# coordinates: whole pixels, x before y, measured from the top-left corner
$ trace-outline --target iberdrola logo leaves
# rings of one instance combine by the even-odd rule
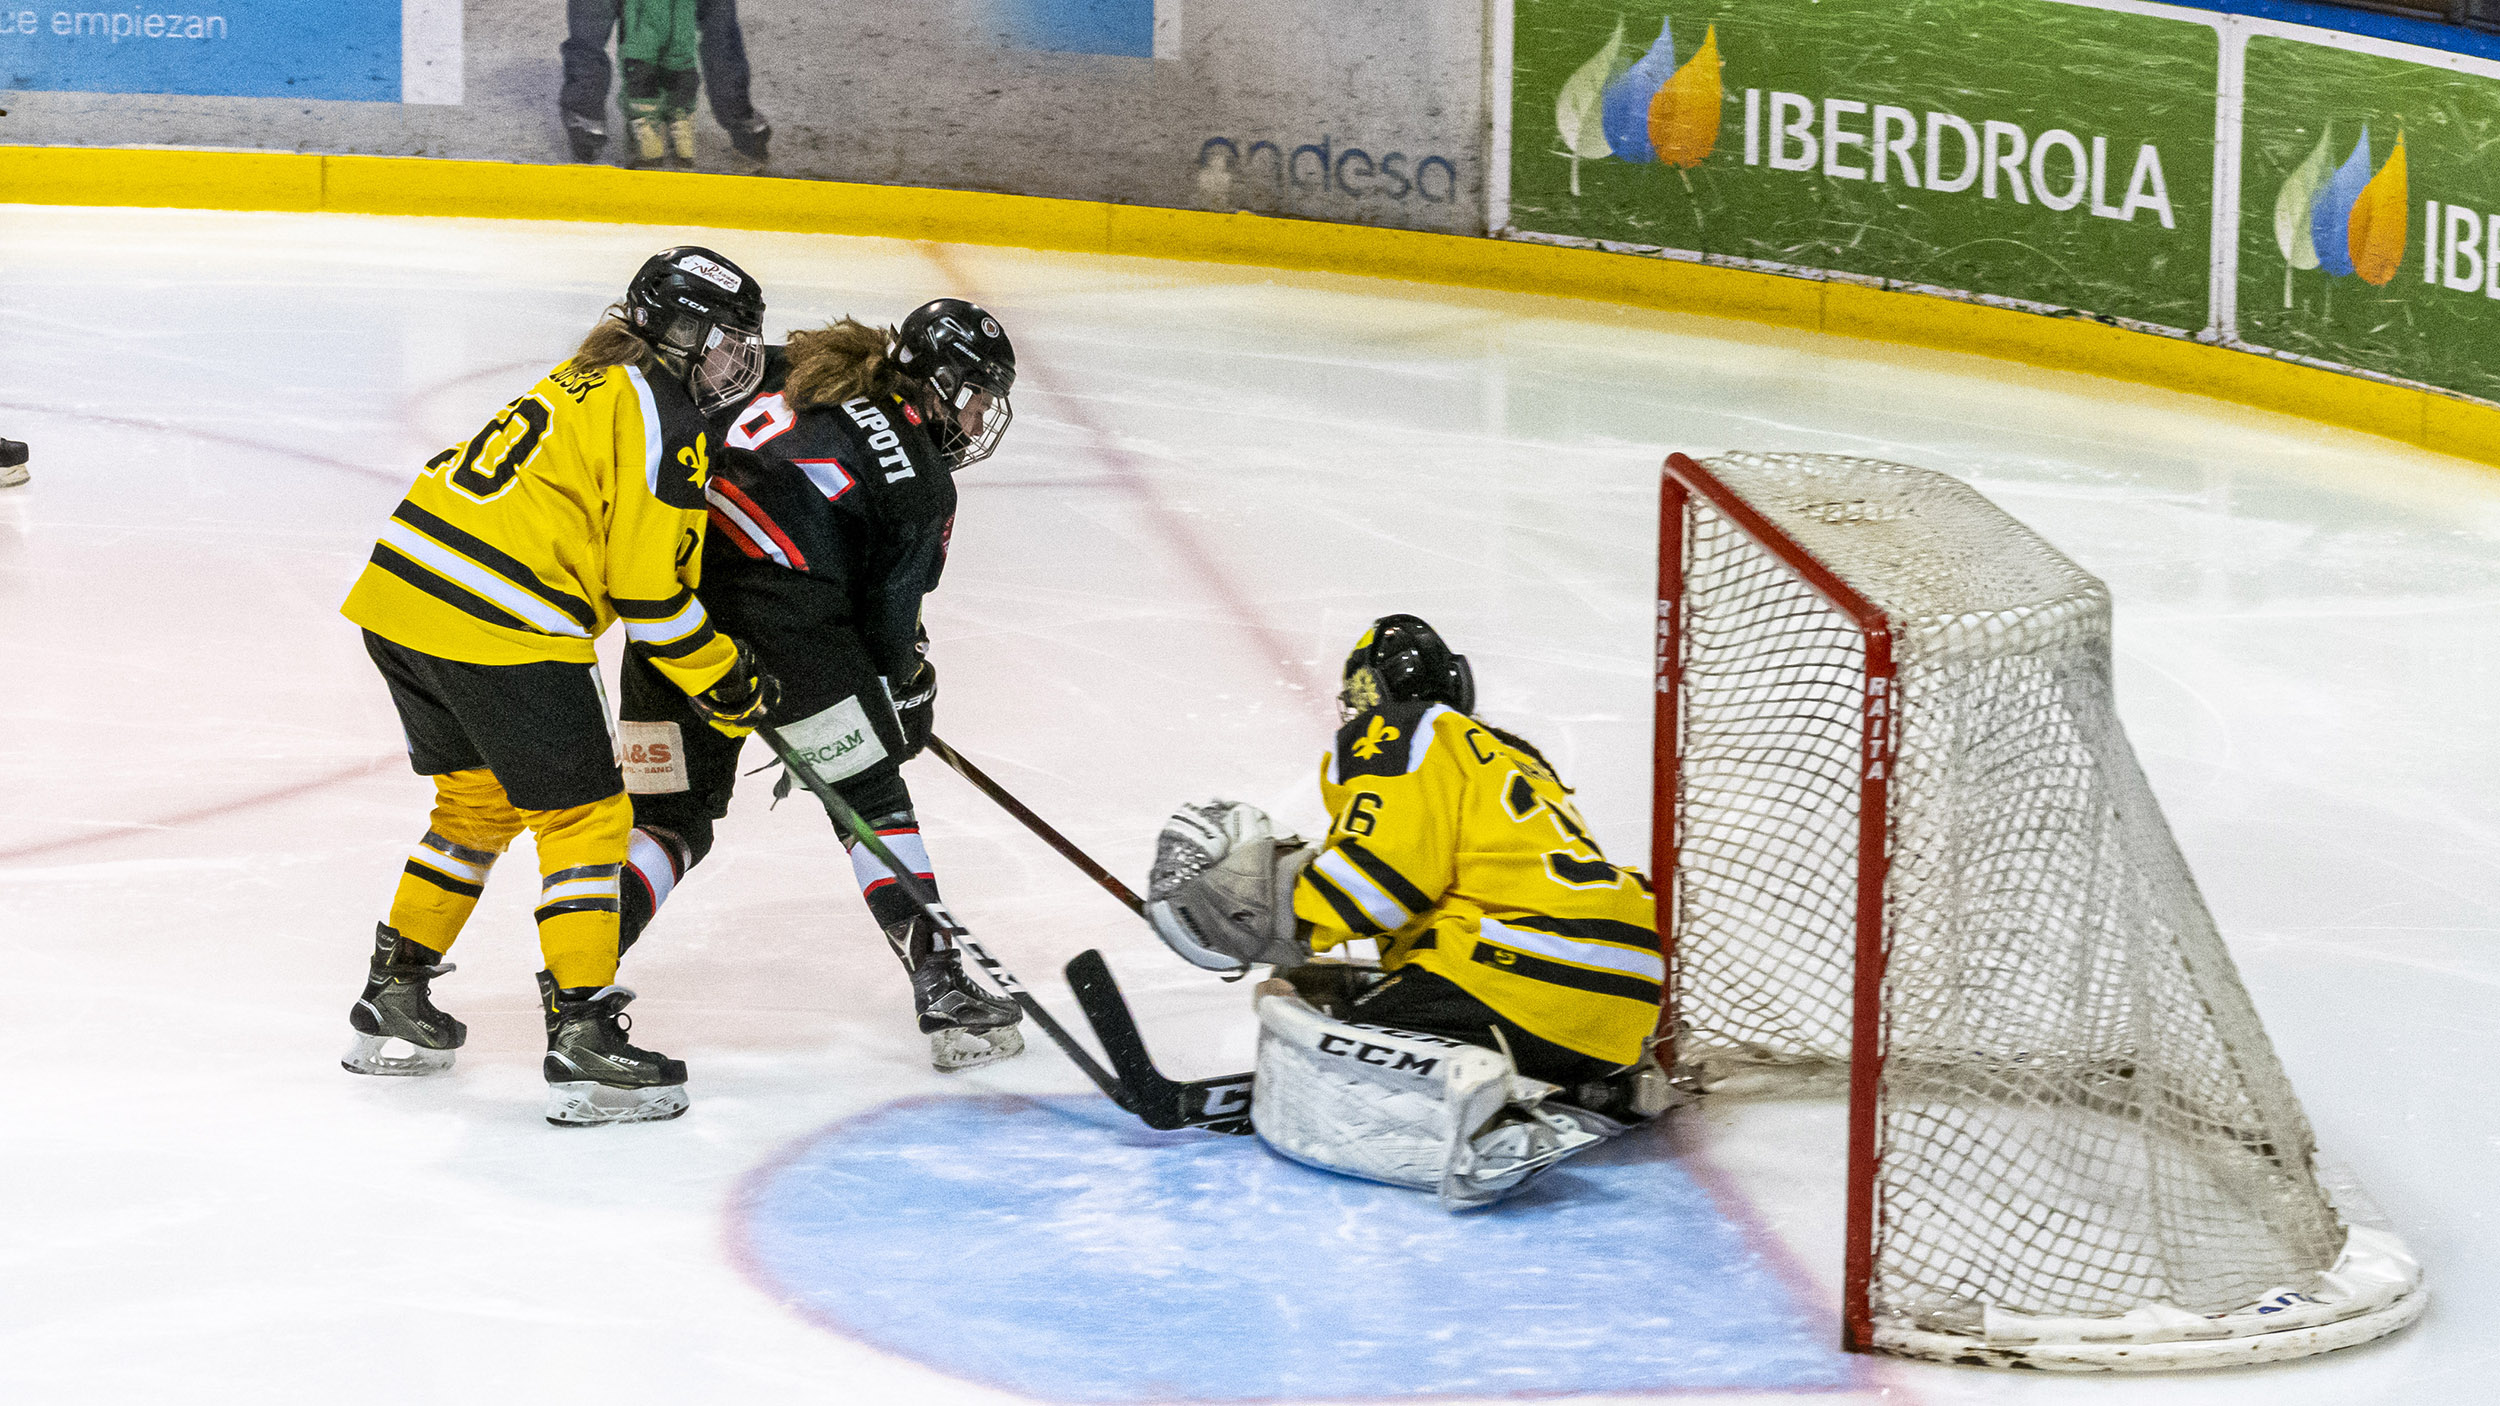
[[[2403,262],[2408,235],[2409,211],[2405,141],[2401,131],[2389,159],[2363,189],[2348,219],[2349,251],[2356,275],[2371,286],[2384,286],[2392,280]]]
[[[1663,19],[1657,39],[1637,61],[1626,61],[1624,23],[1620,18],[1606,44],[1571,76],[1557,98],[1557,130],[1571,164],[1571,194],[1580,195],[1578,162],[1611,156],[1635,164],[1660,163],[1687,170],[1716,150],[1723,109],[1722,61],[1713,26],[1706,28],[1704,42],[1682,66],[1676,64],[1671,18]]]
[[[2328,123],[2313,151],[2290,175],[2279,192],[2274,213],[2276,243],[2286,261],[2286,307],[2291,305],[2290,271],[2319,268],[2319,258],[2313,242],[2311,214],[2318,193],[2326,181],[2331,161],[2332,123]]]
[[[1715,150],[1722,116],[1721,60],[1715,38],[1715,26],[1709,26],[1703,42],[1690,61],[1680,68],[1650,103],[1649,134],[1659,162],[1688,170]]]
[[[2330,178],[2313,207],[2310,235],[2322,269],[2337,277],[2350,276],[2354,271],[2349,242],[2348,222],[2353,207],[2370,176],[2368,128],[2366,124],[2352,153]]]
[[[1564,83],[1556,101],[1556,123],[1564,154],[1571,159],[1570,190],[1574,197],[1580,196],[1579,163],[1582,159],[1597,160],[1612,154],[1604,132],[1601,109],[1607,84],[1624,70],[1624,25],[1620,17],[1606,45],[1584,64]]]
[[[1613,154],[1628,162],[1647,163],[1656,159],[1650,132],[1650,100],[1663,89],[1675,71],[1671,19],[1663,20],[1658,38],[1641,58],[1606,84],[1602,108],[1604,134]]]
[[[2285,306],[2292,306],[2292,271],[2317,268],[2334,277],[2357,276],[2374,287],[2391,282],[2403,261],[2409,233],[2409,200],[2404,135],[2399,136],[2386,162],[2373,173],[2367,124],[2346,160],[2328,174],[2332,155],[2331,123],[2315,148],[2287,178],[2278,194],[2275,211],[2276,242],[2286,261]]]

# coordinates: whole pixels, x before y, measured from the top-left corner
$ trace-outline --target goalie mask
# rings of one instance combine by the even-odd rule
[[[665,367],[682,379],[699,412],[708,417],[744,400],[761,382],[766,366],[761,324],[766,303],[756,282],[723,256],[699,246],[678,246],[653,255],[636,274],[627,291],[623,306],[632,328],[650,344]]]
[[[1015,350],[996,318],[978,306],[959,299],[938,299],[912,311],[897,330],[894,357],[897,367],[928,385],[939,411],[930,427],[950,470],[965,468],[993,454],[1013,417],[1009,399],[1016,376]]]
[[[1462,713],[1472,713],[1476,696],[1467,657],[1453,653],[1433,628],[1417,616],[1398,614],[1380,617],[1362,636],[1346,659],[1339,701],[1342,720],[1351,720],[1367,710],[1388,702],[1438,702]]]

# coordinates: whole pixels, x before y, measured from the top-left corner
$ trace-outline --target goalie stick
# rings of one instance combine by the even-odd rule
[[[1249,1119],[1254,1075],[1247,1073],[1183,1082],[1169,1079],[1154,1065],[1130,1010],[1099,950],[1088,949],[1067,963],[1065,975],[1095,1033],[1123,1082],[1136,1098],[1132,1111],[1150,1127],[1163,1131],[1195,1126],[1219,1133],[1246,1134],[1252,1131]]]
[[[1129,1110],[1158,1131],[1196,1126],[1223,1133],[1247,1133],[1253,1074],[1247,1073],[1187,1082],[1171,1080],[1155,1067],[1132,1013],[1099,950],[1086,950],[1068,963],[1063,973],[1120,1079],[1137,1101]],[[932,735],[927,748],[1138,916],[1144,917],[1144,902],[1130,889],[954,749]]]
[[[770,725],[755,729],[796,778],[818,797],[839,826],[884,864],[911,900],[979,966],[1050,1037],[1108,1098],[1125,1111],[1140,1113],[1132,1092],[1097,1063],[1012,975],[985,950],[875,832]]]

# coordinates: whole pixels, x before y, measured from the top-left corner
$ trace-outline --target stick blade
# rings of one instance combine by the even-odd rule
[[[1248,1133],[1253,1075],[1246,1073],[1184,1083],[1171,1080],[1155,1067],[1131,1012],[1099,950],[1088,949],[1069,961],[1063,972],[1106,1055],[1136,1102],[1135,1113],[1151,1127],[1162,1131],[1194,1126],[1224,1133]]]

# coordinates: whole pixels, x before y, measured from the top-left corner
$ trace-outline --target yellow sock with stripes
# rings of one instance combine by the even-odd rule
[[[438,953],[449,951],[473,910],[494,863],[523,825],[522,815],[513,809],[491,772],[481,768],[436,776],[437,800],[425,835],[407,860],[390,910],[389,925],[400,934]]]
[[[626,860],[633,811],[627,795],[621,791],[602,801],[561,810],[518,813],[536,837],[542,880],[540,902],[535,912],[547,968],[560,988],[599,987],[614,983],[618,959],[620,874]]]

